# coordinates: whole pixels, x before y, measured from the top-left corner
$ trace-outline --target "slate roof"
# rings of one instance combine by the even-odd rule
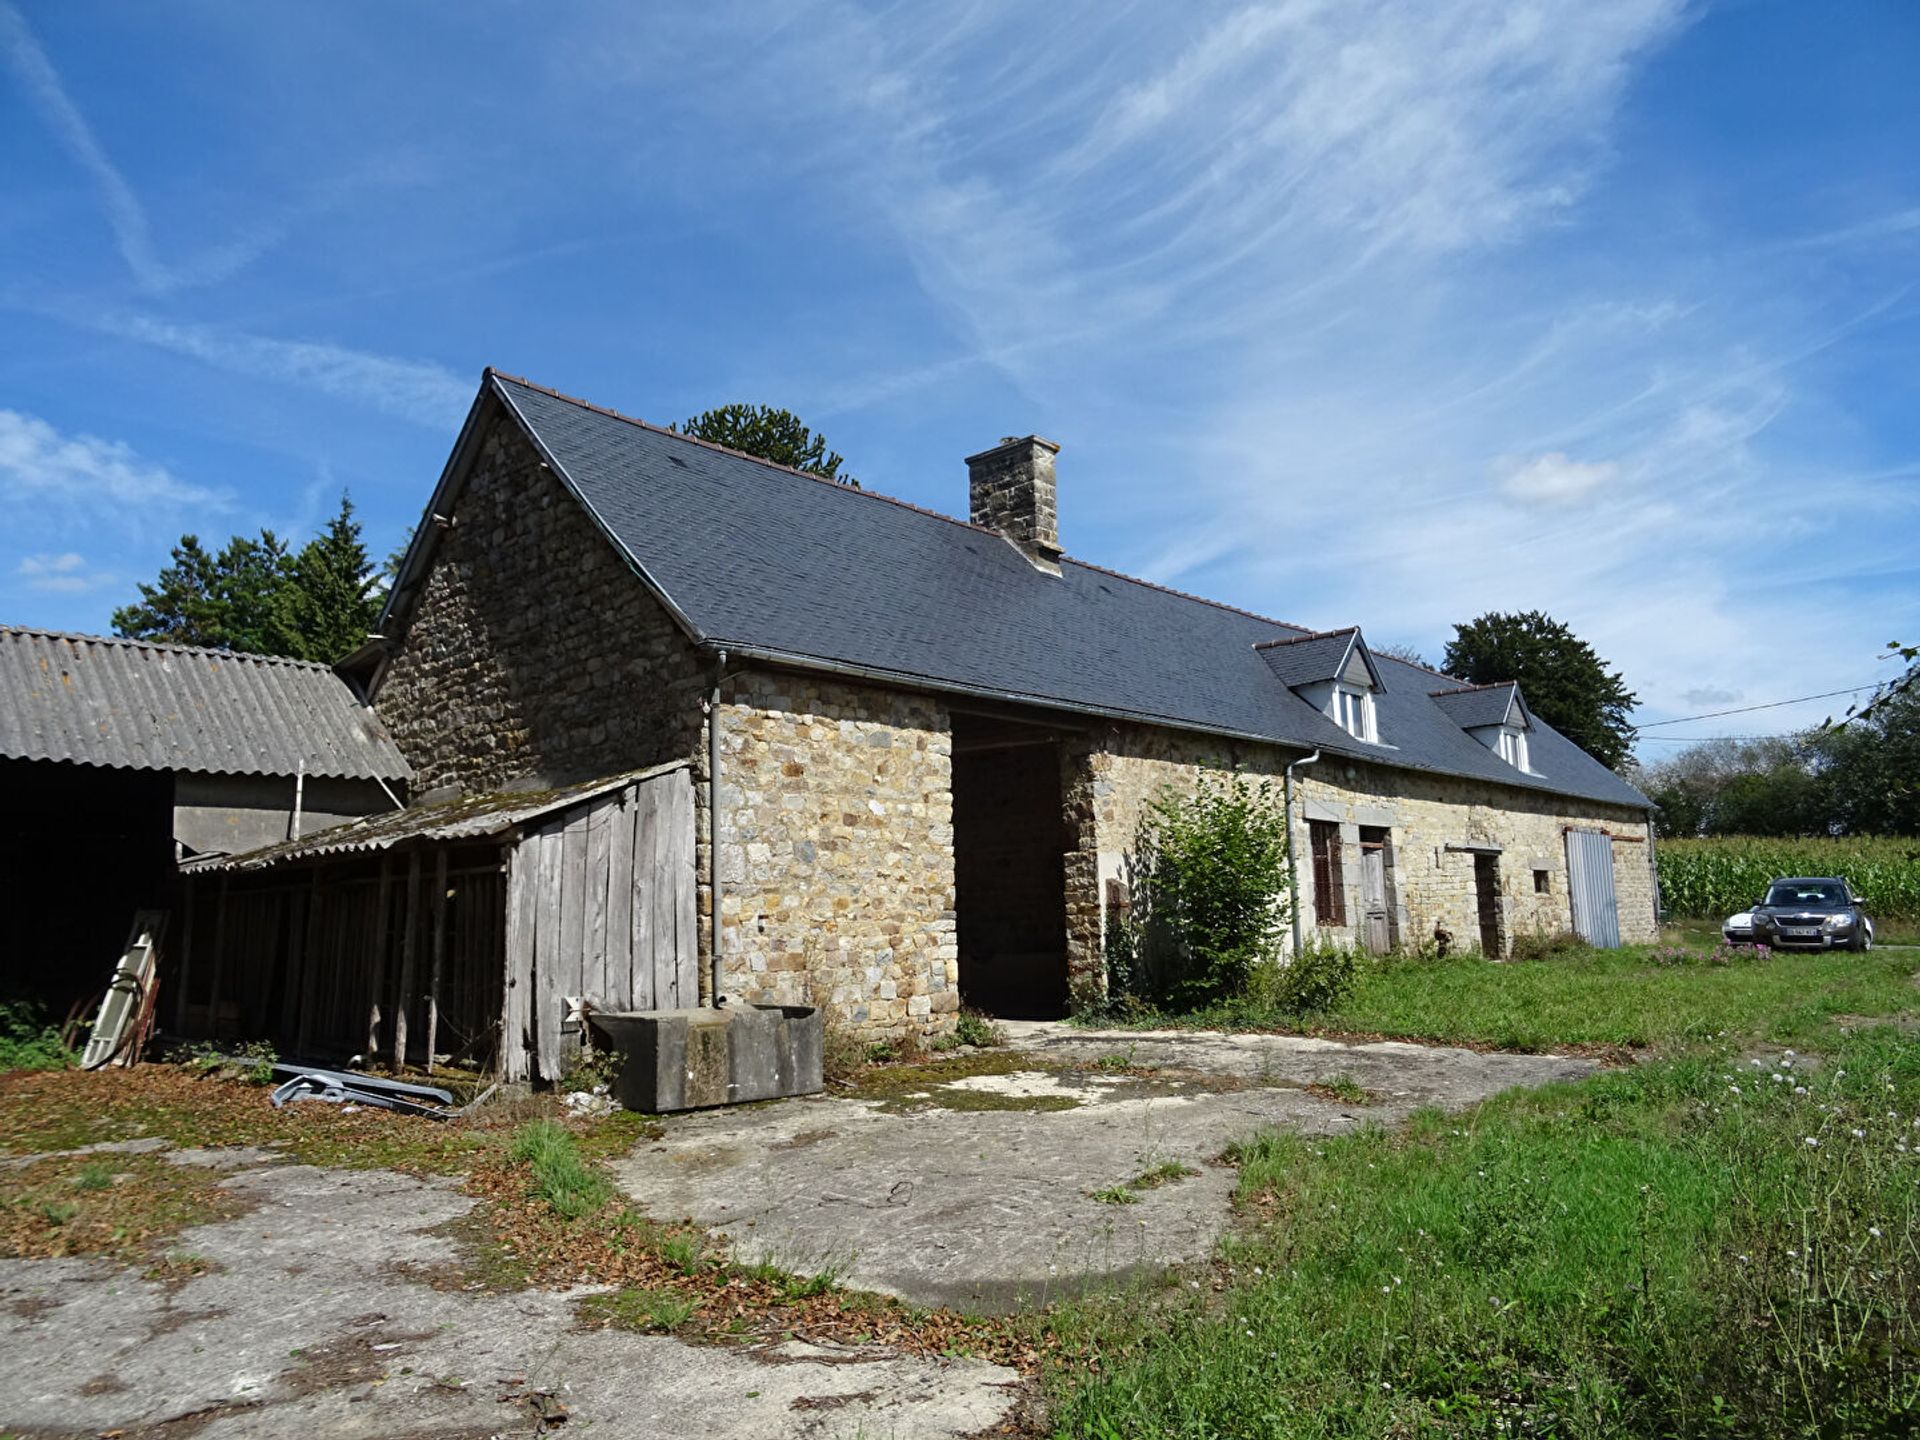
[[[1430,691],[1434,703],[1463,729],[1506,724],[1510,715],[1517,707],[1521,725],[1534,724],[1519,695],[1519,687],[1512,682],[1476,686],[1460,686]]]
[[[1362,659],[1380,687],[1384,681],[1366,648],[1357,627],[1347,627],[1339,630],[1301,635],[1279,640],[1263,642],[1257,647],[1271,670],[1283,683],[1292,688],[1333,680],[1341,675],[1356,644],[1360,647]]]
[[[1445,676],[1375,656],[1384,687],[1375,707],[1383,746],[1356,741],[1285,685],[1256,646],[1309,631],[1062,557],[1059,576],[1044,573],[995,532],[909,504],[759,461],[489,370],[434,504],[449,505],[471,442],[496,398],[516,417],[556,473],[700,645],[746,657],[824,667],[925,688],[963,692],[1291,745],[1392,765],[1637,807],[1649,803],[1635,789],[1544,725],[1537,726],[1530,756],[1538,775],[1521,774],[1469,736],[1427,695]],[[425,524],[389,601],[382,634],[400,634],[433,542]]]
[[[379,720],[328,666],[273,657],[106,637],[0,626],[0,756],[130,769],[230,774],[325,777],[402,780],[412,773]]]

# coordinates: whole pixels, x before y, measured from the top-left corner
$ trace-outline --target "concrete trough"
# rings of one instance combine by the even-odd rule
[[[731,1005],[724,1008],[633,1012],[591,1012],[590,1023],[623,1059],[612,1091],[617,1102],[627,1109],[648,1113],[663,1113],[815,1093],[823,1089],[823,1016],[815,1006]]]

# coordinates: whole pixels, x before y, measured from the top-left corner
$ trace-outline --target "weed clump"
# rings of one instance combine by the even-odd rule
[[[1516,962],[1543,961],[1587,951],[1590,947],[1578,934],[1569,931],[1524,933],[1514,936],[1509,957]]]
[[[74,1054],[62,1043],[59,1027],[51,1022],[43,1007],[34,1001],[0,1001],[0,1071],[63,1069],[74,1063]]]
[[[508,1153],[513,1161],[526,1165],[531,1172],[531,1193],[543,1200],[556,1215],[567,1220],[579,1220],[598,1211],[612,1198],[613,1190],[608,1178],[585,1161],[575,1137],[560,1123],[550,1120],[536,1120],[523,1125],[515,1134]]]

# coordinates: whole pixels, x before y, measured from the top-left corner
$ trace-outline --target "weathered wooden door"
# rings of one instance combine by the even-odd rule
[[[1572,920],[1575,931],[1591,945],[1603,948],[1616,948],[1621,944],[1615,887],[1612,837],[1606,832],[1574,829],[1566,833]]]
[[[1499,862],[1497,854],[1475,854],[1475,874],[1481,951],[1488,959],[1503,959],[1505,954],[1502,932],[1499,893]]]
[[[1373,953],[1386,953],[1391,947],[1391,929],[1388,909],[1386,879],[1386,853],[1384,841],[1363,839],[1361,844],[1362,876],[1363,944]]]

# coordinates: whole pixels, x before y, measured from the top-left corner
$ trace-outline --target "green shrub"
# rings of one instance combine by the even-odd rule
[[[0,1071],[13,1070],[62,1069],[74,1062],[74,1054],[61,1044],[59,1028],[51,1023],[42,1005],[29,1001],[0,1002]]]
[[[1284,963],[1264,970],[1261,1000],[1276,1011],[1296,1016],[1335,1008],[1352,994],[1358,974],[1358,961],[1353,949],[1324,943],[1307,947]]]
[[[1005,1045],[1007,1036],[989,1018],[975,1011],[964,1010],[958,1015],[953,1033],[956,1043],[984,1048]]]
[[[1589,947],[1579,935],[1569,931],[1518,934],[1514,937],[1511,948],[1511,959],[1516,962],[1541,961],[1586,951]]]
[[[1194,1009],[1243,996],[1256,973],[1276,957],[1287,913],[1287,845],[1283,810],[1269,781],[1252,782],[1242,775],[1204,772],[1191,795],[1163,790],[1141,824],[1137,845],[1137,881],[1131,922],[1118,927],[1108,955],[1110,1004],[1124,994],[1137,994],[1175,1010]]]

